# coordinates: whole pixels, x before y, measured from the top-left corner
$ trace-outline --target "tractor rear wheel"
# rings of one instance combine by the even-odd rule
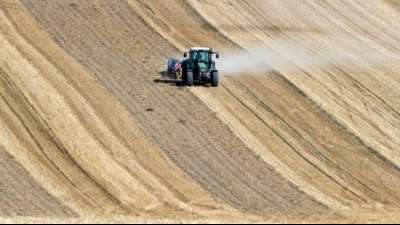
[[[211,74],[211,86],[216,87],[219,85],[219,76],[218,71],[212,71]]]

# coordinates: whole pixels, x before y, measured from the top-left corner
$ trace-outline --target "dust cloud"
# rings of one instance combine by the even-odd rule
[[[359,68],[375,65],[382,65],[388,63],[398,62],[400,58],[399,55],[384,48],[382,44],[378,41],[357,41],[352,38],[331,40],[319,46],[315,43],[305,41],[295,42],[292,40],[279,40],[267,42],[266,45],[253,48],[247,51],[233,52],[226,52],[222,54],[220,59],[217,60],[217,66],[223,75],[232,76],[232,75],[262,73],[273,71],[290,72],[306,68],[325,67],[334,65],[339,66],[351,66]]]

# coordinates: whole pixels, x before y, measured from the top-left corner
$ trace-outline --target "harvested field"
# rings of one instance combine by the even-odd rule
[[[396,1],[370,0],[325,1],[257,0],[218,1],[144,0],[0,0],[0,146],[0,170],[8,174],[0,179],[0,197],[6,204],[0,206],[0,217],[6,220],[25,221],[28,217],[36,221],[152,221],[160,219],[170,221],[242,221],[301,222],[330,221],[364,222],[397,220],[400,195],[400,102],[399,31],[400,9]],[[218,89],[200,86],[185,87],[161,78],[167,57],[179,55],[192,46],[209,46],[221,51],[221,58],[236,51],[253,53],[257,47],[289,60],[289,64],[270,63],[271,69],[257,72],[243,71],[233,76],[223,76]],[[312,67],[275,43],[286,43],[306,49],[324,62]],[[353,52],[358,58],[335,61],[323,54],[324,49],[333,52]]]

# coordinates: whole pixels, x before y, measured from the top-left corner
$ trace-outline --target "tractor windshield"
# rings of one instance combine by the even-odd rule
[[[193,60],[195,60],[208,61],[209,57],[209,52],[205,51],[193,51],[192,53],[191,51],[191,56]]]

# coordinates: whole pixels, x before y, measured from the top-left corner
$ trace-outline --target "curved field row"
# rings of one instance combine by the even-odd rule
[[[94,76],[52,42],[25,11],[23,6],[15,3],[10,7],[11,3],[1,9],[1,39],[3,48],[1,69],[2,111],[1,141],[5,149],[15,157],[47,191],[81,215],[107,215],[124,214],[145,216],[166,214],[170,218],[183,214],[197,216],[217,214],[216,218],[224,216],[223,210],[232,217],[234,212],[216,202],[206,193],[190,182],[180,170],[168,161],[157,145],[150,143],[137,126],[135,121],[124,107],[100,85]]]
[[[245,136],[250,131],[254,140],[244,140],[250,147],[255,141],[259,145],[253,145],[253,150],[271,164],[286,177],[310,195],[334,208],[368,206],[378,204],[396,205],[398,196],[397,189],[399,174],[396,164],[384,155],[381,148],[374,148],[352,131],[334,112],[328,111],[323,104],[312,98],[315,93],[308,94],[297,81],[304,82],[309,74],[321,79],[324,75],[316,72],[312,73],[301,68],[296,73],[286,74],[276,67],[276,71],[268,74],[224,78],[223,87],[216,91],[202,90],[194,90],[197,95],[212,107],[218,105],[215,109],[237,133],[238,136]],[[330,29],[319,26],[307,28],[308,23],[297,20],[308,10],[317,10],[312,8],[297,12],[292,8],[290,3],[258,1],[252,2],[206,2],[193,1],[190,6],[178,2],[174,5],[170,3],[129,1],[140,12],[144,20],[168,40],[182,50],[192,45],[207,45],[219,48],[229,48],[232,42],[251,51],[256,45],[267,45],[269,41],[277,44],[283,38],[293,41],[304,41],[305,36],[309,41],[329,38],[329,34],[323,35]],[[349,75],[341,68],[330,68],[328,72],[336,79],[343,79],[338,85],[347,92],[354,91],[350,84],[358,74],[350,74],[354,77],[345,79]],[[387,94],[389,90],[395,93],[390,77],[386,75],[387,81],[380,81],[388,86],[377,90]],[[336,99],[341,104],[361,98],[356,94],[343,94],[344,99]],[[373,92],[362,97],[377,104],[386,104],[379,98],[375,97]],[[392,120],[396,120],[396,116],[386,107],[386,113],[380,117],[395,116]],[[284,21],[289,16],[295,15],[297,24]],[[179,9],[186,12],[185,20],[180,19]],[[207,27],[204,23],[213,28],[197,31],[196,27]],[[347,113],[359,115],[347,106]],[[318,82],[308,84],[315,90]],[[307,36],[313,34],[318,31],[313,40]],[[272,46],[269,46],[272,50],[284,55]],[[199,22],[200,14],[206,21]],[[396,127],[390,126],[392,132],[396,132]],[[277,11],[279,15],[269,14]],[[270,162],[275,158],[279,162]],[[361,131],[370,132],[368,128]],[[307,5],[313,6],[311,1]],[[190,26],[193,30],[188,32]],[[265,145],[263,149],[259,144]],[[362,76],[368,76],[369,72]]]
[[[398,60],[400,34],[398,30],[399,7],[394,1],[368,0],[364,1],[306,0],[300,2],[288,0],[197,1],[163,0],[97,0],[89,1],[67,0],[5,0],[0,3],[0,135],[0,171],[10,170],[9,175],[0,179],[0,199],[8,199],[0,208],[0,216],[28,215],[33,216],[136,216],[141,218],[234,219],[260,219],[248,215],[284,216],[341,213],[397,208],[400,197],[400,140],[400,83]],[[220,88],[183,87],[172,81],[161,78],[166,58],[179,55],[191,46],[209,46],[222,51],[222,57],[236,51],[254,53],[261,49],[286,59],[290,64],[271,64],[269,72],[244,72],[235,76],[222,76]],[[310,66],[284,45],[302,47],[319,59],[320,66]],[[358,57],[344,60],[326,56],[323,52],[350,52]],[[24,200],[13,206],[16,199]]]
[[[68,53],[77,58],[80,63],[90,69],[98,78],[125,106],[137,120],[141,127],[154,142],[158,144],[168,157],[204,189],[220,200],[236,208],[249,212],[266,211],[301,210],[305,207],[318,208],[318,204],[276,173],[273,169],[250,151],[205,105],[185,88],[181,89],[162,83],[155,83],[154,80],[160,77],[160,73],[165,57],[177,53],[173,47],[144,23],[129,7],[127,3],[119,1],[100,1],[76,4],[72,1],[52,1],[52,5],[45,2],[27,1],[28,8]]]

